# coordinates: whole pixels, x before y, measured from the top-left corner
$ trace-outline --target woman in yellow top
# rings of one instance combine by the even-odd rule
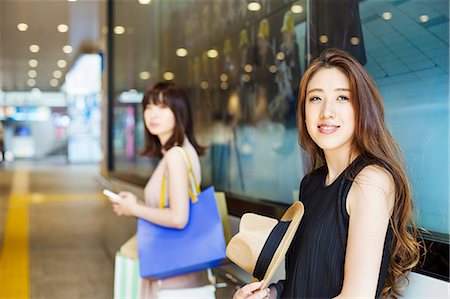
[[[142,103],[145,128],[145,144],[143,155],[161,158],[157,166],[145,187],[145,204],[139,204],[136,195],[129,192],[121,192],[122,201],[113,205],[114,210],[117,215],[133,216],[144,219],[158,225],[173,228],[182,229],[187,225],[189,217],[189,187],[187,154],[192,164],[193,173],[199,185],[201,180],[201,171],[199,157],[205,150],[197,142],[194,135],[191,110],[186,91],[172,83],[158,83],[145,93]],[[157,298],[160,289],[194,288],[207,284],[206,273],[203,271],[165,279],[161,281],[142,279],[141,288],[141,298]],[[165,175],[167,179],[167,195],[165,199],[168,205],[164,208],[159,208],[162,184]],[[183,254],[181,249],[179,254]]]

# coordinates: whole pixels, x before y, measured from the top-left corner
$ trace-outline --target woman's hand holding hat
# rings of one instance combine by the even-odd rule
[[[260,282],[255,282],[245,285],[241,288],[234,294],[233,299],[259,299],[270,298],[270,292],[269,288],[264,288],[266,289],[260,290],[260,289],[264,282],[265,281],[258,281]]]

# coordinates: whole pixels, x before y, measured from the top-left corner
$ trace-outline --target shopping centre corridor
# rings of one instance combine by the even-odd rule
[[[119,246],[121,240],[117,240],[119,244],[108,244],[109,240],[115,240],[113,227],[119,225],[122,220],[114,217],[109,204],[100,194],[101,187],[97,184],[95,178],[100,168],[96,165],[70,165],[57,161],[50,164],[35,162],[24,162],[5,165],[0,168],[0,237],[1,250],[0,259],[0,298],[113,298],[113,258],[107,246]]]

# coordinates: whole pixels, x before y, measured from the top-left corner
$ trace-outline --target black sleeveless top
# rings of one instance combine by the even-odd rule
[[[339,294],[343,286],[344,270],[344,263],[349,225],[349,216],[346,210],[346,199],[354,178],[365,166],[377,163],[370,158],[359,156],[338,177],[330,186],[325,185],[327,170],[326,166],[318,169],[305,176],[300,185],[300,199],[304,204],[305,212],[298,229],[286,256],[286,279],[282,288],[276,288],[281,291],[281,298],[332,298]],[[380,297],[383,287],[391,254],[392,232],[389,226],[386,236],[376,295],[376,299]]]

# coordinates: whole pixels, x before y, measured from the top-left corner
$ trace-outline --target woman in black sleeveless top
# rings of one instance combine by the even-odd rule
[[[259,290],[261,282],[246,285],[235,294],[234,299],[279,298],[370,298],[389,297],[396,298],[400,293],[400,282],[418,262],[420,245],[416,240],[417,232],[412,213],[413,205],[408,181],[403,168],[401,151],[386,127],[382,99],[377,87],[365,69],[348,53],[334,49],[327,49],[308,67],[301,81],[299,92],[298,119],[300,145],[311,155],[312,171],[301,181],[300,198],[305,208],[305,213],[286,257],[286,279],[271,285],[269,289]]]

